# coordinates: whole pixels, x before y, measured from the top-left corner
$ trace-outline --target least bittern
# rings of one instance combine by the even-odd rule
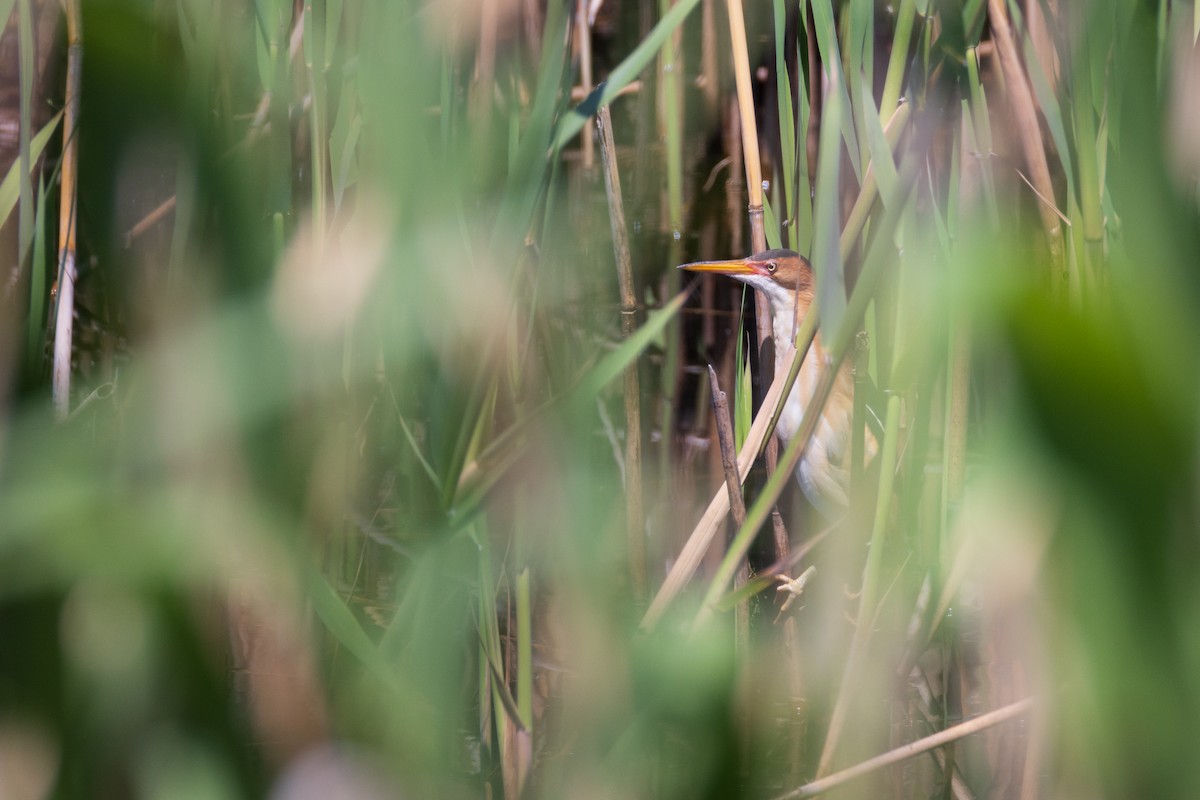
[[[684,264],[679,269],[728,275],[764,292],[770,302],[777,374],[787,368],[794,350],[795,331],[809,309],[814,297],[814,274],[809,260],[790,250],[774,248],[743,259]],[[853,413],[853,382],[848,365],[842,365],[806,452],[796,469],[797,480],[809,500],[825,515],[832,517],[847,507],[850,472],[850,449]],[[795,435],[816,389],[821,367],[825,360],[818,332],[780,415],[776,431],[786,441]],[[864,441],[864,461],[870,461],[877,448],[876,440],[868,429]]]

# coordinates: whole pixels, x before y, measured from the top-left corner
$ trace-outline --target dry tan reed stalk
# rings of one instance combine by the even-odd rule
[[[730,501],[730,507],[735,524],[739,526],[744,522],[746,511],[737,469],[737,455],[726,393],[720,389],[717,374],[710,364],[708,370],[711,389],[711,396],[725,482]]]
[[[624,398],[627,423],[625,460],[627,529],[627,545],[629,553],[631,584],[635,598],[640,602],[646,597],[646,563],[642,484],[640,386],[636,361],[624,370]],[[633,283],[631,258],[625,221],[615,145],[609,108],[603,105],[597,115],[605,182],[618,276],[623,337],[628,338],[634,333],[637,299]]]
[[[79,0],[67,0],[66,11],[68,46],[68,68],[64,120],[64,140],[61,167],[61,196],[59,220],[59,255],[58,296],[53,363],[52,392],[56,418],[63,421],[69,416],[75,284],[77,273],[75,224],[77,205],[78,172],[77,159],[77,130],[79,114],[82,58],[81,11]]]
[[[987,713],[887,752],[776,797],[774,800],[791,800],[818,796],[857,778],[879,769],[908,759],[1020,716],[1034,707],[1035,698],[1030,697]]]
[[[1005,0],[989,0],[989,17],[1018,131],[1030,172],[1030,182],[1041,199],[1037,206],[1046,236],[1051,257],[1051,285],[1060,291],[1065,289],[1066,280],[1063,235],[1054,204],[1054,192],[1038,120],[1035,102],[1025,75],[1009,21]]]

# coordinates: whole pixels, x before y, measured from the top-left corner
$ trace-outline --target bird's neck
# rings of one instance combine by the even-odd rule
[[[776,346],[776,365],[777,369],[786,364],[795,348],[795,335],[799,325],[808,311],[811,301],[811,293],[802,293],[788,292],[779,287],[778,291],[769,293],[772,313],[772,331]]]

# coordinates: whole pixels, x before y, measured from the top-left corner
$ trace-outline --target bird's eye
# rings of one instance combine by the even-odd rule
[[[777,268],[776,262],[768,262],[766,266],[767,271],[772,274],[776,272]]]

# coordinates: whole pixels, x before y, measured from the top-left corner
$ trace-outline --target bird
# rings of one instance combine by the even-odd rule
[[[787,369],[795,348],[795,334],[800,322],[809,311],[815,296],[815,279],[812,266],[808,259],[794,251],[785,249],[769,249],[746,258],[722,261],[703,261],[679,265],[679,270],[726,275],[762,291],[768,299],[771,311],[776,375]],[[805,454],[797,466],[795,475],[802,490],[813,506],[826,517],[835,520],[849,505],[850,459],[854,384],[850,365],[843,362]],[[776,431],[786,442],[795,435],[817,387],[825,354],[818,331],[779,417]],[[868,428],[864,438],[864,463],[871,462],[877,450],[877,441]]]

